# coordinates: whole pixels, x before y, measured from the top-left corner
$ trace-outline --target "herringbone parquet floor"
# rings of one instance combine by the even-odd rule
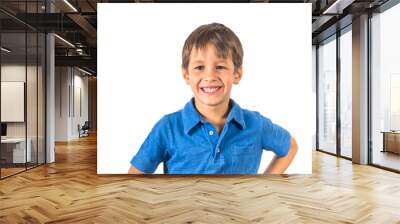
[[[168,177],[153,176],[139,177],[123,175],[115,176],[97,176],[96,171],[96,136],[65,144],[56,144],[56,163],[40,167],[0,181],[0,223],[180,223],[374,223],[400,223],[400,175],[368,166],[351,165],[351,162],[318,152],[313,152],[313,175],[269,176],[202,176]]]

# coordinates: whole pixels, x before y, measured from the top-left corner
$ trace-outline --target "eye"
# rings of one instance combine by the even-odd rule
[[[221,65],[220,65],[216,66],[217,71],[218,70],[222,70],[227,68],[226,67]]]
[[[198,70],[204,70],[204,66],[202,65],[198,65],[200,66],[197,66],[193,69]]]

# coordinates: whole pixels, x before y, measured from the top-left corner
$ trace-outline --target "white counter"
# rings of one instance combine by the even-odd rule
[[[31,148],[32,142],[30,138],[27,138],[27,146],[26,155],[25,152],[25,138],[8,138],[4,139],[1,139],[1,144],[8,145],[13,145],[13,163],[20,163],[31,162]],[[24,160],[27,159],[27,161]]]

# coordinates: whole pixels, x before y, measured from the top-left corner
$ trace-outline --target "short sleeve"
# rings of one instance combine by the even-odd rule
[[[159,164],[165,160],[166,154],[166,138],[165,133],[168,127],[168,122],[166,116],[159,121],[155,125],[141,146],[136,155],[132,158],[131,163],[133,166],[142,172],[147,173],[153,173],[156,169]]]
[[[261,115],[262,130],[261,137],[262,145],[263,149],[273,151],[277,156],[282,157],[286,156],[290,148],[291,144],[291,136],[289,132],[285,129],[278,125],[273,123],[271,120]]]

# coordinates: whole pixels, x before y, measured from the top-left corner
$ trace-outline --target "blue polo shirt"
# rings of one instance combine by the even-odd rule
[[[280,157],[286,156],[290,147],[290,142],[291,136],[289,132],[262,115],[258,112],[246,110],[241,108],[232,100],[230,100],[230,111],[220,136],[212,124],[205,120],[198,112],[194,106],[194,101],[192,98],[185,106],[182,110],[166,115],[154,126],[137,153],[131,160],[131,164],[139,170],[145,173],[153,173],[160,163],[164,162],[164,173],[169,174],[256,174],[258,170],[263,150],[270,150]]]

